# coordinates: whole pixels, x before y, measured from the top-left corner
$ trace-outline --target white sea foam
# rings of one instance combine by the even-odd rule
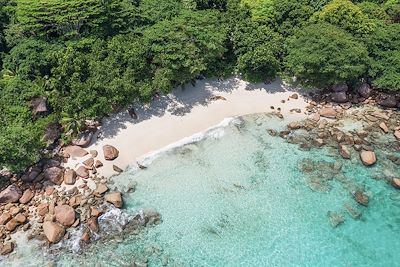
[[[146,166],[151,164],[153,161],[166,153],[171,151],[174,149],[187,145],[199,142],[205,139],[219,139],[223,137],[225,132],[225,128],[229,126],[229,125],[241,123],[240,119],[237,117],[229,117],[231,118],[226,118],[220,123],[202,132],[197,133],[191,136],[184,138],[177,142],[171,144],[161,149],[152,152],[148,154],[143,156],[139,163]]]

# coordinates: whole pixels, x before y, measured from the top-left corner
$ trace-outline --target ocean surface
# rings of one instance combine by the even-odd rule
[[[276,266],[282,267],[299,266],[322,267],[347,266],[351,267],[364,266],[400,266],[400,193],[378,177],[384,170],[380,163],[369,169],[355,160],[343,160],[327,148],[303,151],[279,137],[269,135],[267,129],[283,129],[285,123],[274,116],[258,114],[232,120],[226,125],[210,130],[194,140],[153,157],[147,170],[131,169],[114,178],[116,187],[122,188],[136,182],[136,192],[124,194],[125,208],[133,214],[140,210],[149,208],[157,210],[162,215],[162,221],[159,225],[148,227],[140,233],[125,233],[117,238],[97,242],[81,254],[66,252],[54,259],[57,266],[136,266],[176,266]],[[369,197],[368,208],[357,204],[352,197],[352,191],[363,189]],[[394,169],[400,175],[400,170]]]

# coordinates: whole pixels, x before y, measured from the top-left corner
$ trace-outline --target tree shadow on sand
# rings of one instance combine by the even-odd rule
[[[168,113],[177,116],[183,116],[191,112],[195,106],[207,106],[210,102],[210,97],[219,93],[229,93],[237,89],[242,86],[247,90],[264,90],[269,93],[275,93],[289,91],[298,91],[298,88],[292,88],[286,85],[279,79],[269,84],[259,83],[248,83],[238,78],[231,78],[224,80],[198,80],[194,86],[190,83],[184,86],[178,88],[169,94],[154,98],[152,102],[148,104],[137,103],[133,103],[130,107],[134,109],[138,119],[134,119],[127,113],[126,109],[121,112],[112,115],[104,119],[101,129],[96,134],[99,139],[106,138],[111,138],[117,135],[121,130],[126,129],[128,124],[133,123],[139,123],[147,120],[153,117],[160,117]],[[96,137],[92,142],[96,142]]]

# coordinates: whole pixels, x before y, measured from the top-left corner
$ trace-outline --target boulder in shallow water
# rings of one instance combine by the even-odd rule
[[[367,207],[369,202],[369,198],[365,193],[365,192],[361,190],[357,190],[353,193],[353,197],[355,201],[359,204],[364,206]]]
[[[113,170],[119,173],[122,173],[123,171],[121,168],[116,165],[113,165]]]
[[[102,147],[104,148],[103,149],[104,157],[107,160],[112,160],[116,159],[119,155],[119,151],[114,147],[110,145],[106,145]]]
[[[68,227],[74,224],[75,220],[75,210],[71,207],[67,205],[62,205],[60,206],[56,206],[54,209],[56,220],[62,225]]]
[[[382,123],[380,123],[379,127],[381,128],[384,133],[388,133],[389,131],[389,130],[387,126],[383,121]]]
[[[8,242],[4,244],[0,244],[0,255],[6,255],[11,253],[12,251],[13,253],[14,247],[14,243],[12,242]]]
[[[328,216],[332,227],[335,228],[341,224],[344,223],[345,219],[344,215],[341,214],[336,212],[328,212]]]
[[[99,232],[99,227],[97,217],[92,217],[86,222],[88,223],[86,223],[88,227],[92,232],[97,233]]]
[[[298,122],[291,122],[288,126],[289,129],[292,130],[296,130],[301,128],[303,126]]]
[[[396,130],[394,133],[395,138],[398,140],[400,140],[400,130]]]
[[[333,119],[336,118],[337,114],[336,110],[334,108],[330,107],[326,107],[322,108],[319,112],[320,116],[322,117],[329,118]]]
[[[0,192],[0,203],[13,203],[18,201],[22,195],[22,193],[21,189],[17,186],[13,184],[9,186],[4,190]]]
[[[61,225],[57,223],[49,221],[47,221],[43,223],[43,227],[44,233],[48,240],[52,243],[56,243],[60,241],[63,237],[65,233],[65,228]]]
[[[361,150],[360,156],[361,160],[365,166],[370,166],[375,164],[377,160],[375,153],[373,151],[369,151],[363,150],[362,152]]]
[[[87,244],[90,243],[90,235],[88,230],[85,230],[82,235],[81,238],[81,240]]]
[[[123,204],[122,196],[120,192],[114,192],[105,195],[105,200],[110,203],[114,205],[114,206],[118,208],[122,208]]]
[[[343,145],[341,145],[340,148],[340,154],[343,158],[348,159],[352,158],[351,157],[351,153],[349,149],[347,149],[349,148]]]
[[[400,189],[400,178],[393,178],[391,182],[392,186],[397,189]]]

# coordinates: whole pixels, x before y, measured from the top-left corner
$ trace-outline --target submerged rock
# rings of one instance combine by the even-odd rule
[[[328,216],[332,227],[335,228],[341,224],[344,223],[345,219],[344,215],[341,214],[336,212],[328,212]]]
[[[358,191],[353,192],[353,197],[355,201],[361,205],[367,207],[369,202],[369,198],[365,193],[365,192],[361,190],[356,190]]]
[[[351,157],[351,153],[350,150],[345,146],[343,144],[340,148],[340,154],[343,158],[348,159],[352,158]]]
[[[400,178],[393,178],[391,182],[392,186],[396,188],[396,189],[400,189]]]
[[[344,206],[347,211],[353,219],[359,219],[362,215],[362,213],[356,208],[348,204],[345,204]]]

